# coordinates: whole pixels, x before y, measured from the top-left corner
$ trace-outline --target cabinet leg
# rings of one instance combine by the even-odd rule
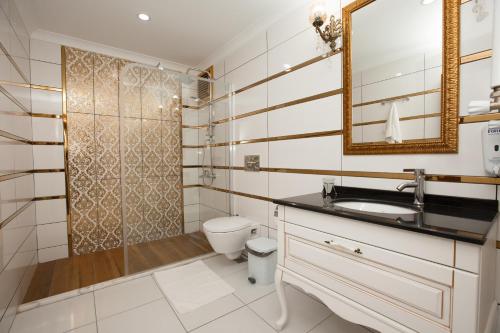
[[[278,297],[281,310],[281,315],[276,322],[277,329],[280,330],[284,327],[288,319],[288,310],[287,306],[284,286],[282,280],[282,276],[283,272],[281,270],[277,269],[275,275],[275,282],[276,292]]]

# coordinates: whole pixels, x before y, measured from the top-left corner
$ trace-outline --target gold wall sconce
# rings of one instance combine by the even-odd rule
[[[321,2],[315,1],[311,6],[310,22],[314,26],[316,31],[324,42],[329,45],[333,52],[337,47],[336,41],[342,34],[342,23],[341,19],[335,19],[334,15],[330,15],[330,23],[326,25],[323,29],[321,29],[323,25],[327,19],[327,14],[325,5]]]

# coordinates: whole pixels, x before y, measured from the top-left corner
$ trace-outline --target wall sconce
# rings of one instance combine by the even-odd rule
[[[326,9],[323,3],[319,2],[312,3],[311,9],[310,22],[314,26],[316,31],[324,42],[334,51],[336,50],[336,41],[342,34],[342,23],[341,19],[335,19],[334,15],[330,15],[330,24],[326,25],[323,30],[321,28],[326,20],[327,16]]]

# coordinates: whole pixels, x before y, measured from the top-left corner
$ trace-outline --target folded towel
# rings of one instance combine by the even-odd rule
[[[396,104],[393,102],[391,105],[389,116],[386,122],[385,135],[385,141],[389,143],[402,143],[402,138],[400,124],[399,115]]]
[[[490,111],[490,101],[486,100],[483,100],[479,101],[471,101],[468,106],[468,113],[471,114],[482,114],[489,113]]]

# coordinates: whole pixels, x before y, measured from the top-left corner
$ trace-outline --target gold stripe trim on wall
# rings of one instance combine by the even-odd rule
[[[31,199],[31,200],[18,209],[12,214],[2,221],[0,223],[0,229],[3,229],[6,225],[7,227],[8,223],[15,219],[18,216],[24,211],[33,203],[33,199]]]
[[[0,84],[0,92],[1,92],[10,100],[16,105],[23,111],[28,114],[31,114],[30,110],[28,109],[21,103],[11,94],[3,87]]]
[[[399,118],[400,121],[406,121],[419,119],[436,117],[440,117],[442,113],[433,113],[431,114],[423,114],[415,116],[403,117]],[[376,124],[381,124],[386,123],[387,120],[376,120],[378,121],[363,122],[359,123],[355,123],[352,125],[353,127],[358,126],[362,126]]]
[[[490,50],[486,50],[467,55],[461,57],[461,64],[465,64],[485,59],[492,57],[493,52],[492,52],[491,48]]]
[[[64,145],[64,142],[60,142],[46,141],[32,141],[31,144],[34,145]]]
[[[67,197],[64,195],[57,195],[55,196],[51,196],[37,197],[32,200],[36,201],[50,200],[59,199],[64,199]]]
[[[328,52],[319,56],[312,58],[306,61],[296,65],[265,78],[246,86],[235,91],[235,95],[245,91],[255,87],[259,85],[270,81],[280,77],[291,73],[300,69],[308,66],[342,52],[342,48],[337,50]]]
[[[29,175],[31,174],[31,171],[20,171],[22,172],[8,173],[10,174],[0,175],[0,182],[1,182],[17,178]]]
[[[0,130],[0,136],[23,143],[27,144],[31,144],[31,141],[29,140],[18,136],[2,130]]]
[[[62,119],[63,117],[62,115],[52,114],[34,113],[32,113],[31,116],[35,118],[49,118]]]
[[[408,173],[384,172],[356,171],[340,170],[305,169],[283,168],[271,168],[261,167],[260,172],[290,173],[301,174],[307,174],[351,177],[374,178],[390,179],[413,180],[415,175]],[[426,181],[460,183],[476,184],[491,185],[500,185],[500,178],[495,177],[481,176],[455,175],[426,174]],[[238,166],[214,166],[214,169],[244,170],[244,167]],[[184,166],[185,167],[199,168],[201,165]]]
[[[26,83],[29,83],[29,80],[27,79],[22,71],[11,55],[9,54],[7,50],[1,42],[0,43],[0,49],[8,59],[10,63],[11,63],[18,73]]]
[[[11,81],[0,80],[0,85],[8,85],[26,88],[30,88],[40,90],[45,90],[49,91],[62,92],[62,88],[53,87],[51,86],[39,85],[24,83],[15,82]]]
[[[441,91],[440,87],[435,89],[427,90],[403,95],[395,96],[390,97],[382,99],[370,101],[357,104],[354,104],[353,107],[357,107],[369,105],[376,104],[384,102],[387,102],[399,99],[419,96],[429,94],[440,92]]]
[[[500,120],[500,113],[496,112],[498,113],[492,113],[477,115],[473,115],[461,116],[460,119],[460,123],[462,124],[473,123],[482,122],[486,122],[492,120]]]
[[[268,142],[299,139],[308,138],[320,137],[327,136],[341,135],[343,130],[334,130],[332,131],[327,131],[307,133],[290,135],[263,138],[233,141],[229,142],[218,143],[207,145],[183,145],[182,148],[203,148],[211,146],[213,147],[244,144]]]
[[[319,56],[315,57],[298,64],[287,69],[274,74],[266,78],[257,81],[246,86],[236,90],[233,94],[238,94],[255,87],[262,84],[291,73],[300,69],[308,66],[315,63],[323,60],[337,54],[342,53],[342,48],[337,50],[328,52]],[[229,97],[227,94],[213,100],[212,103],[215,103]],[[208,102],[197,107],[197,109],[202,109],[208,106]]]

